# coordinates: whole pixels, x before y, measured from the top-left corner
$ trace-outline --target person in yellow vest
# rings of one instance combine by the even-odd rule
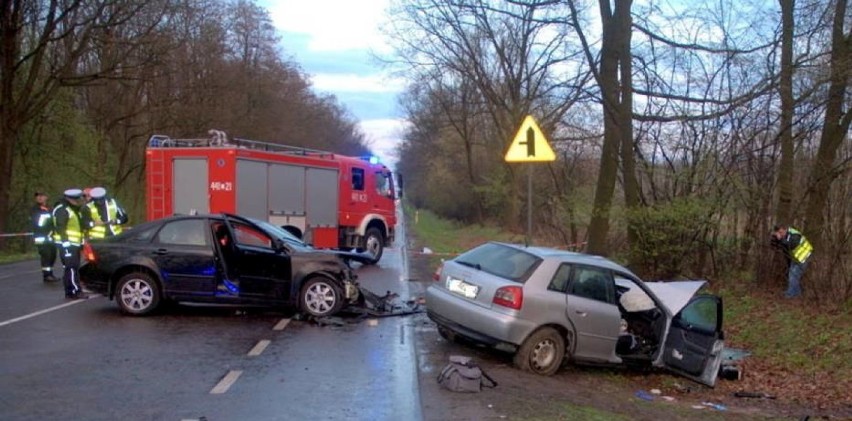
[[[102,187],[96,187],[91,189],[90,193],[91,201],[86,205],[88,208],[88,238],[95,240],[102,239],[116,235],[122,232],[122,225],[127,223],[128,217],[125,211],[114,198],[107,196],[107,191]]]
[[[800,281],[807,267],[808,261],[813,252],[813,246],[802,233],[794,228],[783,225],[774,225],[771,241],[773,245],[783,252],[789,261],[788,274],[788,286],[785,296],[788,298],[794,298],[800,296],[802,291]]]
[[[59,246],[60,257],[64,267],[64,275],[63,279],[65,290],[65,297],[71,299],[89,298],[83,293],[79,278],[79,269],[81,257],[81,249],[84,239],[84,228],[82,212],[83,192],[79,189],[69,189],[64,192],[64,197],[53,210],[54,230],[54,241]]]

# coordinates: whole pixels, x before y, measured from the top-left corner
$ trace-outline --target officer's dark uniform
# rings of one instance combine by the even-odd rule
[[[83,292],[79,279],[79,270],[83,240],[84,221],[82,213],[82,191],[78,189],[70,189],[65,191],[65,196],[53,210],[54,228],[54,240],[59,247],[60,257],[64,266],[64,282],[66,298],[88,298]]]
[[[48,196],[41,192],[36,192],[35,197],[37,201],[31,212],[31,218],[33,234],[33,239],[40,256],[41,269],[44,282],[52,282],[57,280],[53,275],[53,269],[56,259],[56,247],[52,237],[53,223],[52,210],[45,204],[38,202],[40,197],[46,198]]]

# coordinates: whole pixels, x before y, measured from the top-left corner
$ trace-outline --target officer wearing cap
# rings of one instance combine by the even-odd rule
[[[52,209],[48,207],[47,203],[48,195],[40,191],[35,193],[34,197],[36,202],[31,211],[31,218],[34,243],[40,256],[42,273],[44,282],[53,282],[57,280],[53,275],[52,271],[56,260],[56,248],[52,238],[53,224]]]
[[[64,276],[65,296],[70,299],[89,298],[83,293],[79,278],[80,254],[83,241],[84,220],[82,215],[83,193],[80,189],[69,189],[64,192],[64,197],[53,210],[54,228],[54,240],[60,251],[60,255],[64,268]]]
[[[122,232],[122,225],[128,222],[128,217],[126,213],[114,198],[107,196],[106,188],[100,187],[95,187],[90,190],[91,201],[86,205],[88,209],[88,238],[95,240],[101,239],[117,235]]]

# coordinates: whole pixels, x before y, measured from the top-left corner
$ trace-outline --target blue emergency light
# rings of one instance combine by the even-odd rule
[[[368,155],[364,156],[359,157],[365,161],[369,162],[371,164],[379,164],[380,160],[378,156],[372,155]]]

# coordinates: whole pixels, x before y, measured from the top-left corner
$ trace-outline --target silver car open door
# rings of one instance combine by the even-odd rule
[[[665,367],[681,375],[711,387],[715,384],[722,360],[722,351],[724,347],[724,337],[722,329],[722,302],[720,297],[709,295],[698,295],[691,298],[687,304],[673,317],[665,341],[663,351],[663,363]]]

